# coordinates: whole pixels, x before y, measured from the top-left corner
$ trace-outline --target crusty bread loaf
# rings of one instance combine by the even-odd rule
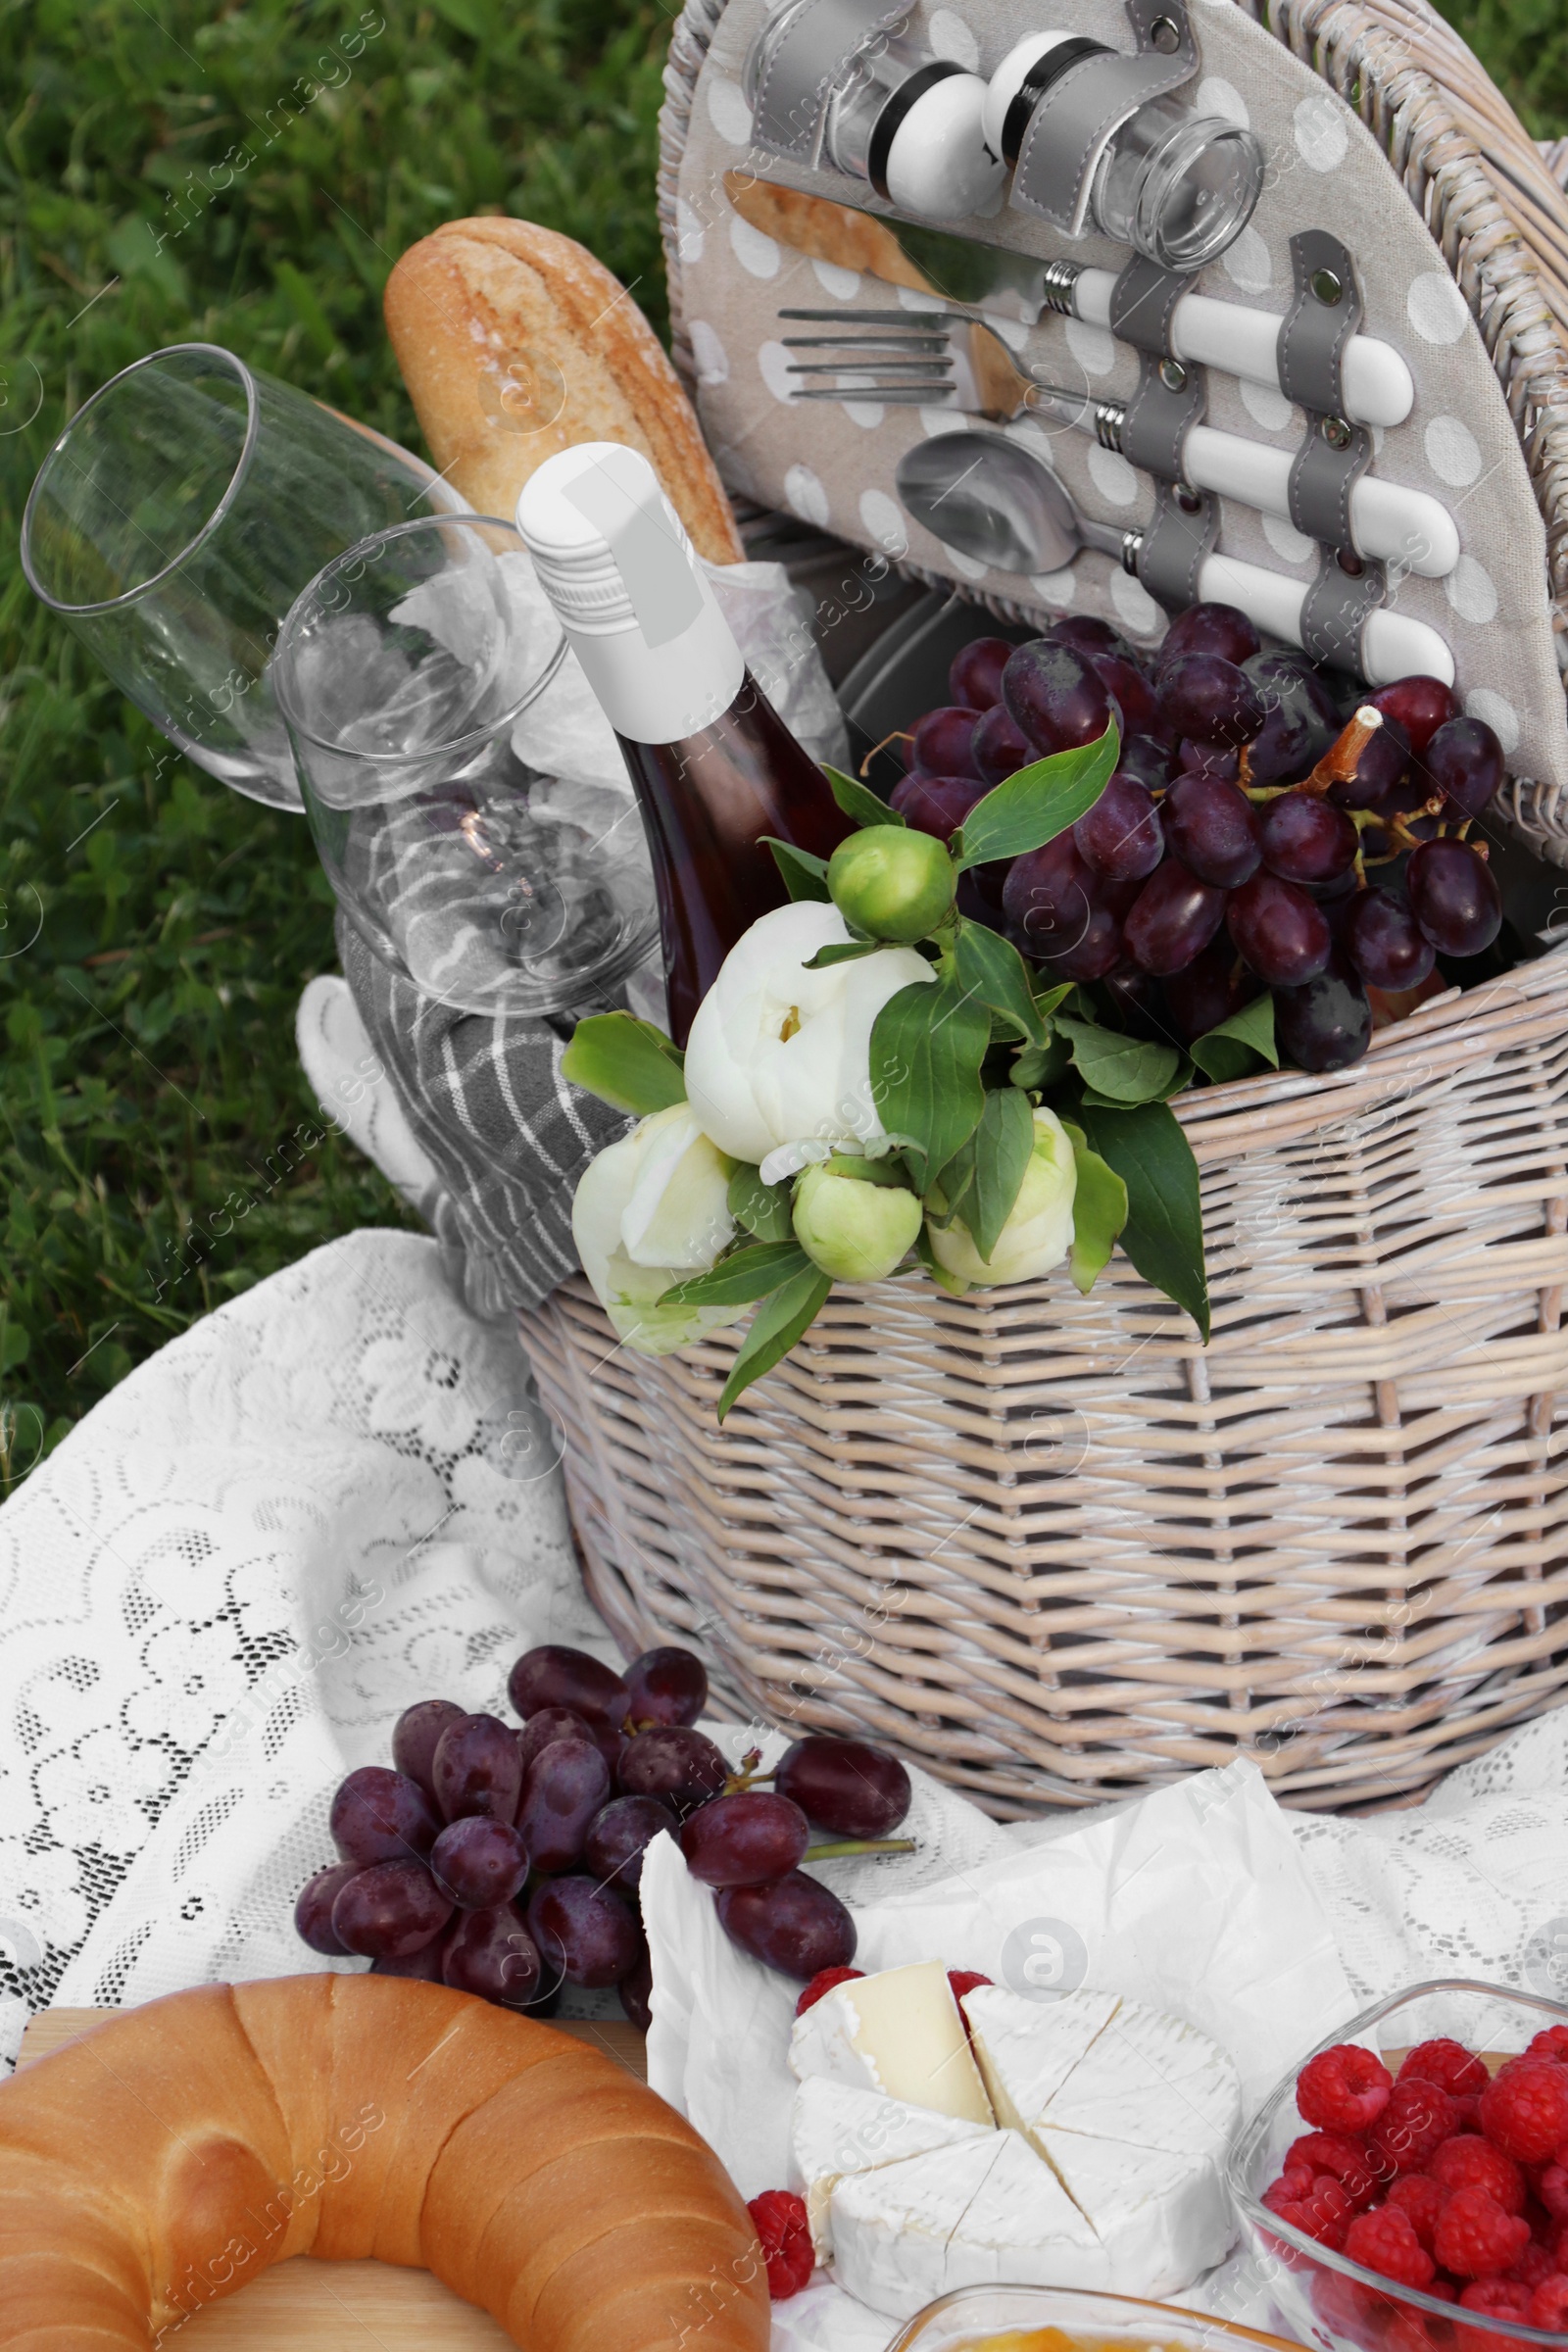
[[[522,485],[545,459],[582,441],[608,439],[630,446],[648,458],[700,553],[713,563],[741,562],[744,553],[724,491],[679,381],[643,314],[616,279],[586,249],[565,236],[521,220],[488,217],[450,222],[404,253],[385,285],[384,312],[393,348],[436,465],[478,512],[511,519]]]
[[[605,2056],[566,2036],[446,1988],[390,1977],[317,1975],[189,1991],[122,2015],[0,2087],[0,2345],[7,2352],[145,2352],[161,2332],[288,2255],[372,2259],[426,2268],[535,2352],[669,2352],[700,2331],[705,2352],[764,2352],[769,2332],[767,2282],[748,2214],[714,2155],[680,2117]]]

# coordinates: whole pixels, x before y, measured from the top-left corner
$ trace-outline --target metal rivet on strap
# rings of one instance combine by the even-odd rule
[[[1151,44],[1159,54],[1168,55],[1174,54],[1181,46],[1181,32],[1175,22],[1165,16],[1156,19],[1151,26],[1149,36]]]
[[[1343,298],[1344,289],[1340,278],[1334,270],[1322,267],[1313,272],[1309,282],[1311,292],[1318,301],[1329,307],[1337,306]]]
[[[1327,445],[1337,451],[1342,451],[1348,447],[1353,437],[1351,428],[1345,418],[1335,416],[1328,416],[1323,418],[1320,425],[1321,436]]]
[[[1167,390],[1177,394],[1185,389],[1188,381],[1187,371],[1181,363],[1173,358],[1166,358],[1159,363],[1158,373],[1160,381]]]
[[[1174,493],[1176,503],[1184,513],[1191,514],[1200,511],[1202,504],[1201,496],[1189,487],[1178,485]]]
[[[1362,576],[1366,568],[1363,560],[1351,549],[1342,549],[1337,552],[1336,560],[1341,570],[1348,576],[1354,578]]]

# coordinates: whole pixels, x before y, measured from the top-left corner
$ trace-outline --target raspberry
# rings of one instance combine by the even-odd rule
[[[1469,2134],[1446,2139],[1431,2156],[1426,2168],[1431,2178],[1449,2192],[1464,2188],[1481,2188],[1510,2215],[1523,2213],[1527,2186],[1518,2166],[1489,2141]]]
[[[797,2018],[801,2017],[839,1984],[862,1978],[865,1973],[849,1967],[834,1967],[818,1971],[808,1982],[801,1992],[796,2005],[795,2014]],[[784,2192],[765,2192],[771,2194]]]
[[[1387,2205],[1404,2212],[1424,2248],[1431,2252],[1438,2221],[1446,2200],[1446,2191],[1437,2180],[1420,2174],[1410,2174],[1395,2181],[1388,2192]]]
[[[1373,2053],[1354,2045],[1341,2044],[1313,2056],[1301,2070],[1297,2082],[1297,2105],[1303,2120],[1317,2129],[1349,2132],[1364,2132],[1377,2121],[1390,2100],[1393,2084],[1389,2071]]]
[[[948,1970],[948,1979],[956,2000],[961,2001],[964,1995],[977,1988],[992,1986],[994,1981],[975,1971]]]
[[[1433,2153],[1451,2134],[1456,2118],[1456,2102],[1439,2085],[1418,2078],[1404,2078],[1395,2084],[1388,2104],[1367,2139],[1368,2153],[1374,2168],[1384,2173],[1402,2174],[1422,2170]]]
[[[1550,2216],[1557,2221],[1568,2219],[1568,2167],[1559,2161],[1544,2167],[1537,2184],[1540,2200]]]
[[[1491,2316],[1526,2318],[1533,2299],[1532,2290],[1512,2281],[1497,2277],[1473,2281],[1464,2287],[1459,2297],[1461,2307]]]
[[[1524,2055],[1534,2058],[1544,2057],[1568,2064],[1568,2025],[1554,2025],[1538,2034],[1529,2044]]]
[[[1327,2173],[1340,2180],[1356,2206],[1369,2205],[1377,2193],[1380,2177],[1369,2162],[1363,2142],[1338,2132],[1313,2132],[1298,2138],[1286,2153],[1284,2169],[1288,2171],[1298,2166],[1307,2168],[1312,2174]]]
[[[1264,2203],[1284,2223],[1316,2241],[1338,2251],[1344,2244],[1347,2228],[1354,2209],[1340,2182],[1325,2173],[1314,2178],[1307,2192],[1296,2198],[1265,2192]],[[1284,2176],[1274,2187],[1279,2191],[1293,2176]]]
[[[1506,2275],[1509,2279],[1527,2285],[1533,2290],[1547,2277],[1553,2274],[1556,2268],[1554,2255],[1544,2245],[1534,2242],[1526,2246],[1518,2260],[1512,2265]]]
[[[1529,2226],[1522,2218],[1510,2215],[1490,2195],[1478,2186],[1456,2189],[1443,2211],[1434,2238],[1434,2252],[1441,2267],[1466,2278],[1482,2278],[1507,2270],[1530,2241]]]
[[[770,2300],[787,2300],[808,2285],[815,2263],[804,2199],[788,2190],[769,2190],[750,2202],[748,2209],[758,2233],[766,2269]]]
[[[1487,2137],[1517,2161],[1527,2163],[1550,2162],[1568,2132],[1568,2068],[1549,2060],[1526,2057],[1508,2062],[1481,2095],[1481,2122]]]
[[[1533,2292],[1529,2313],[1532,2326],[1553,2332],[1568,2333],[1568,2276],[1553,2271],[1538,2283]]]
[[[1309,2168],[1293,2168],[1288,2162],[1280,2176],[1262,2192],[1259,2200],[1265,2207],[1278,2211],[1282,2204],[1296,2204],[1310,2193],[1314,2177]]]
[[[1375,2211],[1356,2215],[1347,2230],[1344,2250],[1348,2257],[1405,2286],[1424,2288],[1435,2275],[1435,2264],[1420,2240],[1408,2215],[1398,2207],[1387,2205]]]
[[[1401,2082],[1410,2078],[1432,2082],[1452,2094],[1480,2093],[1486,2086],[1489,2079],[1484,2062],[1453,2039],[1438,2038],[1420,2044],[1410,2050],[1401,2063],[1396,2080]]]

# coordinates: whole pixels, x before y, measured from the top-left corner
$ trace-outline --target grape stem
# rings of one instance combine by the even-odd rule
[[[864,757],[858,771],[859,778],[865,780],[871,762],[882,750],[895,741],[907,743],[912,742],[912,732],[896,728],[883,737]]]
[[[875,1853],[908,1853],[916,1850],[916,1842],[912,1838],[888,1838],[875,1839],[844,1839],[808,1847],[801,1859],[806,1863]]]
[[[1350,719],[1308,775],[1296,789],[1321,796],[1335,784],[1349,782],[1356,777],[1362,751],[1384,723],[1382,713],[1370,705],[1362,705],[1355,710]]]

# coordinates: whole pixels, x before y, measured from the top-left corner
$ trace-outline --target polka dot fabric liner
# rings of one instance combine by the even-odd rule
[[[1365,307],[1363,329],[1398,349],[1415,379],[1415,405],[1403,425],[1374,429],[1374,472],[1440,498],[1456,519],[1463,553],[1447,580],[1402,579],[1390,590],[1397,609],[1434,626],[1452,648],[1463,705],[1497,730],[1514,773],[1568,786],[1568,731],[1547,606],[1545,533],[1514,426],[1483,340],[1440,251],[1372,134],[1335,91],[1229,0],[1192,0],[1201,70],[1189,94],[1199,108],[1251,125],[1266,150],[1267,182],[1250,226],[1196,281],[1198,291],[1284,316],[1291,299],[1290,236],[1314,225],[1341,236],[1354,254]],[[930,301],[796,254],[742,220],[725,196],[724,173],[745,169],[809,192],[881,209],[861,186],[754,150],[740,71],[765,10],[762,0],[728,0],[702,71],[679,174],[678,227],[683,308],[705,430],[730,488],[1044,619],[1066,609],[1104,615],[1146,647],[1162,635],[1166,618],[1140,584],[1106,557],[1084,551],[1067,570],[1029,578],[981,567],[909,520],[893,490],[899,457],[923,436],[963,427],[952,409],[791,403],[782,308],[932,307]],[[1022,33],[1046,23],[1130,47],[1130,30],[1114,0],[1054,0],[1047,19],[1011,0],[972,0],[965,10],[916,8],[916,25],[935,52],[988,74]],[[1119,456],[1074,430],[1029,419],[1005,429],[1024,446],[1043,449],[1086,515],[1125,528],[1149,520],[1153,485]],[[1138,355],[1102,329],[1049,315],[1033,327],[993,319],[1015,352],[1055,381],[1100,397],[1126,398],[1137,385]],[[1207,369],[1207,423],[1227,432],[1293,450],[1304,435],[1305,417],[1278,391]],[[1221,499],[1219,551],[1309,584],[1318,550],[1288,522]],[[1031,216],[1006,208],[956,230],[1034,254],[1118,270],[1130,253],[1097,234],[1072,243]]]

